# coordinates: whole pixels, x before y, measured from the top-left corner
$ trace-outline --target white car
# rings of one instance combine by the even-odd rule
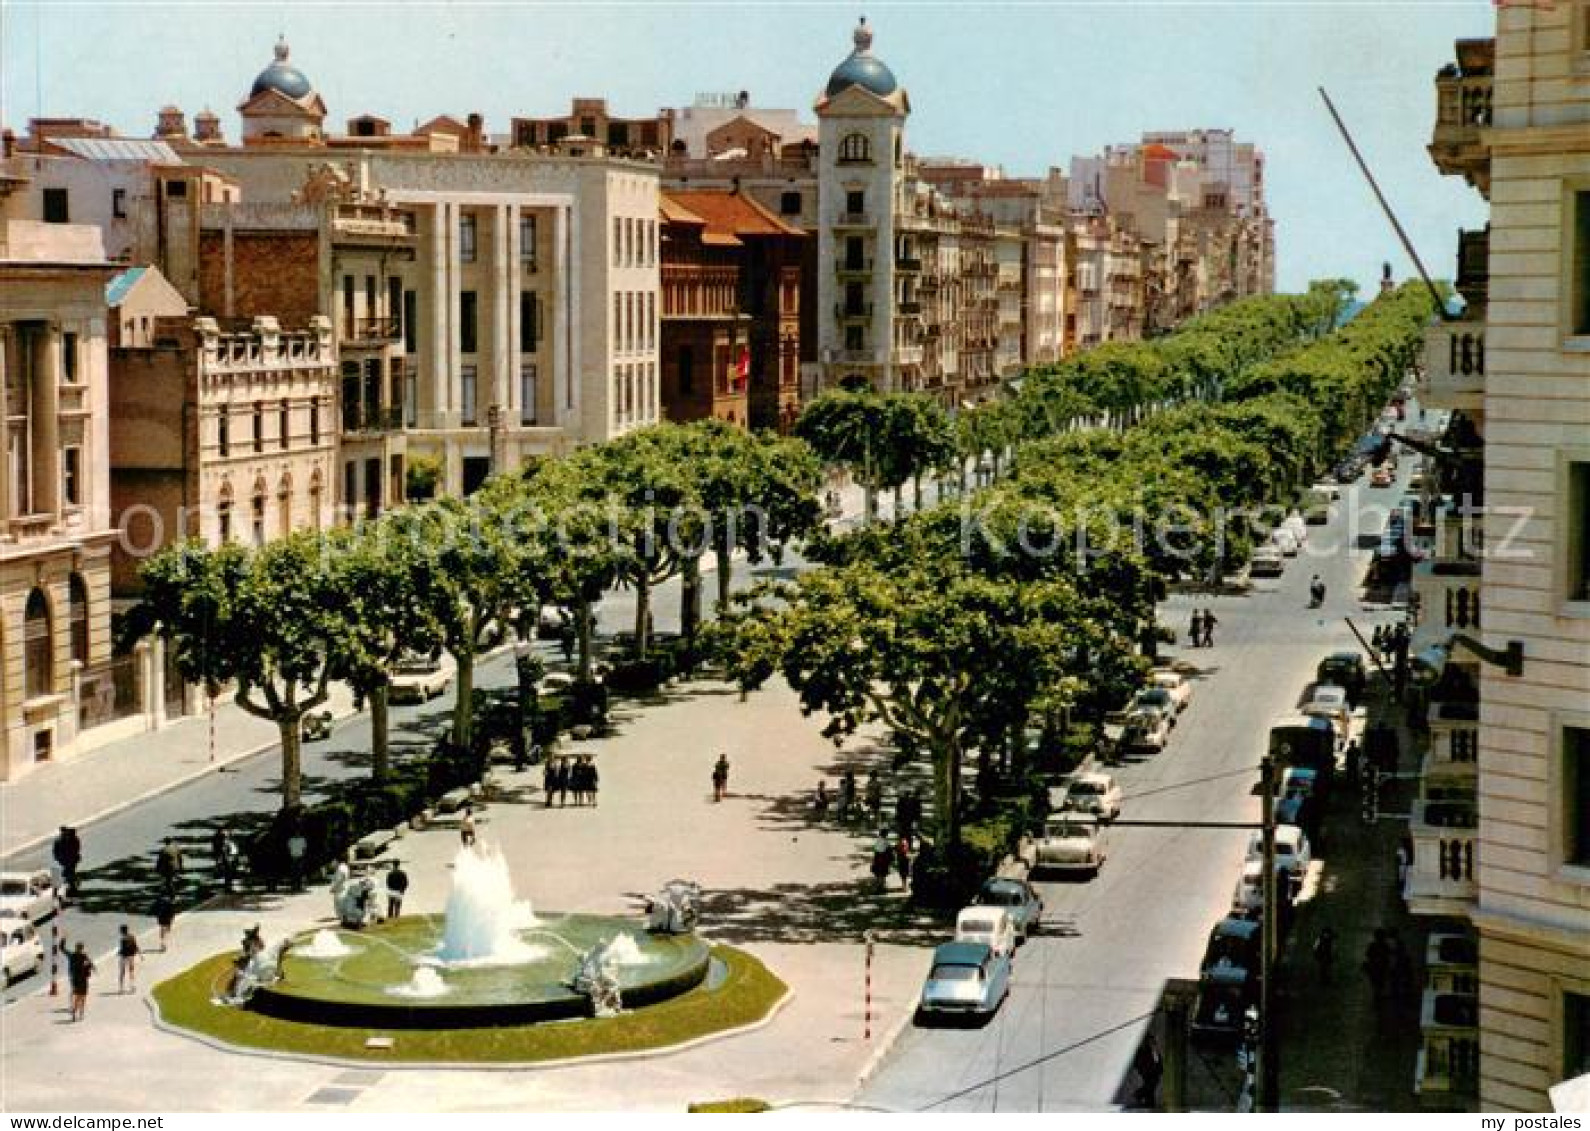
[[[1301,829],[1292,825],[1278,825],[1274,833],[1275,856],[1278,866],[1284,865],[1291,880],[1294,890],[1301,886],[1312,858],[1308,839]],[[1251,835],[1244,863],[1255,864],[1262,862],[1263,848],[1262,833],[1256,831]]]
[[[1163,689],[1169,694],[1175,705],[1178,713],[1185,710],[1190,703],[1192,689],[1190,681],[1180,673],[1170,669],[1158,668],[1150,672],[1150,681],[1153,686]]]
[[[1262,882],[1263,866],[1261,859],[1251,859],[1244,862],[1243,870],[1233,894],[1233,914],[1249,917],[1262,913],[1264,903]],[[1277,897],[1285,908],[1290,905],[1292,894],[1292,876],[1289,868],[1278,858],[1276,863],[1277,887]]]
[[[444,654],[436,659],[410,656],[402,658],[392,666],[389,699],[392,703],[425,702],[446,692],[452,684],[456,673],[456,665],[450,656]]]
[[[988,946],[994,953],[1007,956],[1013,954],[1017,943],[1017,938],[1014,923],[1008,911],[999,907],[974,905],[961,910],[957,917],[954,942],[978,943]]]
[[[576,676],[566,672],[551,672],[542,677],[536,684],[536,691],[538,696],[559,695],[566,693],[576,682]]]
[[[1255,547],[1250,560],[1249,577],[1279,577],[1284,573],[1285,565],[1284,556],[1279,548],[1270,544]]]
[[[1057,791],[1059,795],[1054,807],[1057,811],[1080,813],[1094,816],[1104,821],[1112,821],[1120,815],[1123,796],[1120,787],[1111,775],[1103,773],[1089,772],[1075,775]]]
[[[1295,557],[1299,551],[1299,541],[1291,528],[1284,526],[1275,528],[1272,532],[1270,542],[1286,557]]]
[[[1106,857],[1103,829],[1096,817],[1068,812],[1050,816],[1045,823],[1043,833],[1034,846],[1034,873],[1043,871],[1080,872],[1096,876]]]
[[[1322,684],[1315,687],[1311,699],[1301,710],[1304,715],[1322,717],[1330,720],[1336,730],[1338,744],[1344,743],[1349,735],[1352,710],[1345,689],[1336,685]]]
[[[1128,749],[1162,750],[1169,741],[1171,723],[1169,717],[1157,711],[1133,711],[1126,717],[1120,744]]]
[[[33,923],[0,922],[0,970],[6,986],[30,974],[38,972],[43,967],[44,957],[43,948]]]
[[[49,871],[43,869],[30,872],[0,872],[0,918],[25,920],[30,923],[41,922],[54,914],[57,908],[57,899],[54,879]]]

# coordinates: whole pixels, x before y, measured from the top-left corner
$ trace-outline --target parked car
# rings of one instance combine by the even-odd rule
[[[1171,724],[1168,716],[1156,711],[1133,711],[1126,716],[1121,739],[1122,748],[1128,750],[1162,750],[1168,742]]]
[[[1284,768],[1279,785],[1279,796],[1284,797],[1297,797],[1312,798],[1316,796],[1319,786],[1318,774],[1315,770],[1305,767],[1290,766]]]
[[[1011,970],[1010,955],[998,953],[984,943],[950,942],[937,947],[919,1000],[918,1021],[935,1014],[990,1015],[997,1011],[1009,992]]]
[[[1350,704],[1356,706],[1362,699],[1367,683],[1368,672],[1363,655],[1355,651],[1343,651],[1330,654],[1319,662],[1316,669],[1316,679],[1318,683],[1340,686],[1346,691]]]
[[[1264,901],[1262,881],[1263,869],[1262,860],[1250,859],[1244,862],[1243,869],[1233,892],[1232,914],[1244,917],[1256,917],[1262,914]],[[1294,893],[1289,865],[1277,858],[1276,865],[1276,896],[1280,906],[1279,925],[1284,928],[1290,918]]]
[[[1301,887],[1312,859],[1308,838],[1300,827],[1293,825],[1280,825],[1275,829],[1274,838],[1275,859],[1278,865],[1285,865],[1295,891]],[[1256,831],[1251,834],[1246,855],[1246,862],[1262,861],[1263,847],[1262,832]]]
[[[1284,556],[1279,548],[1270,544],[1255,547],[1250,560],[1249,577],[1278,577],[1283,575],[1285,566]]]
[[[1292,509],[1282,523],[1281,528],[1291,533],[1300,546],[1306,542],[1308,538],[1307,524],[1301,512],[1296,509]]]
[[[1167,691],[1178,713],[1185,710],[1190,703],[1192,692],[1192,686],[1190,680],[1179,672],[1166,668],[1156,668],[1150,672],[1149,678],[1152,685]]]
[[[40,869],[29,872],[0,872],[0,918],[19,919],[32,923],[42,922],[55,914],[57,907],[57,895],[53,875],[47,870]]]
[[[537,696],[556,695],[565,693],[576,683],[576,678],[573,674],[565,672],[551,672],[543,676],[536,684]]]
[[[1302,708],[1303,715],[1326,718],[1331,722],[1336,731],[1337,743],[1344,746],[1350,735],[1352,710],[1345,688],[1328,684],[1316,684],[1309,700]]]
[[[1018,938],[1012,917],[1003,907],[975,904],[961,910],[957,915],[954,941],[985,944],[997,953],[1008,955],[1013,953]]]
[[[1337,738],[1335,726],[1328,718],[1300,714],[1276,718],[1270,729],[1268,747],[1271,756],[1279,767],[1298,766],[1314,769],[1325,782],[1335,770],[1336,744]]]
[[[1273,819],[1276,826],[1292,825],[1303,829],[1306,835],[1316,836],[1319,828],[1320,806],[1313,796],[1300,793],[1291,793],[1278,796],[1272,805]]]
[[[1034,873],[1046,870],[1065,872],[1081,872],[1096,877],[1106,857],[1103,831],[1098,818],[1078,813],[1064,812],[1050,816],[1046,821],[1042,835],[1035,847]]]
[[[1281,552],[1284,557],[1294,557],[1298,554],[1300,543],[1291,528],[1282,526],[1273,530],[1270,537],[1270,543]]]
[[[1039,930],[1043,909],[1042,899],[1029,882],[1012,877],[995,877],[985,881],[973,901],[974,906],[1001,908],[1008,914],[1015,930],[1017,944],[1021,943]]]
[[[1219,921],[1211,930],[1199,968],[1201,976],[1223,967],[1257,972],[1261,963],[1262,931],[1259,920],[1229,916]]]
[[[444,654],[437,658],[406,655],[392,666],[389,699],[392,703],[424,702],[443,694],[450,688],[456,673],[456,665],[450,656]]]
[[[1084,772],[1072,776],[1059,790],[1052,807],[1058,811],[1083,813],[1097,817],[1104,821],[1112,821],[1120,815],[1122,800],[1122,791],[1112,775],[1100,772]]]
[[[9,920],[0,923],[0,972],[3,976],[5,987],[21,978],[39,971],[43,967],[44,955],[43,948],[35,928],[31,922],[17,922]]]
[[[1159,713],[1169,723],[1174,726],[1179,707],[1169,691],[1159,686],[1150,686],[1137,692],[1128,708],[1129,714],[1148,712]]]

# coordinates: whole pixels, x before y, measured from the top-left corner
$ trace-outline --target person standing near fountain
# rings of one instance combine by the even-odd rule
[[[543,769],[543,783],[544,803],[545,807],[551,807],[557,788],[560,762],[556,759],[548,758],[544,764]]]
[[[388,898],[387,919],[395,919],[401,915],[404,898],[409,885],[409,879],[399,860],[394,860],[386,878],[386,886]]]
[[[75,1022],[84,1020],[90,981],[95,969],[95,965],[87,953],[84,943],[80,942],[67,955],[70,990],[70,1021]]]
[[[471,805],[465,804],[459,826],[461,840],[463,847],[473,847],[476,842],[476,824]]]
[[[726,795],[729,773],[729,762],[726,755],[721,753],[714,766],[712,773],[712,779],[714,798],[714,802],[721,802]]]

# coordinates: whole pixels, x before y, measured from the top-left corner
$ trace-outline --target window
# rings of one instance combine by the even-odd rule
[[[1590,601],[1590,461],[1574,461],[1566,465],[1566,481],[1564,493],[1565,514],[1564,519],[1566,529],[1561,532],[1566,564],[1565,597],[1571,601]]]
[[[656,297],[655,292],[647,291],[645,295],[645,348],[649,350],[655,347],[655,301]]]
[[[852,352],[858,352],[864,349],[863,327],[852,325],[845,328],[845,350]]]
[[[279,532],[281,536],[287,536],[293,530],[292,497],[293,490],[291,476],[284,472],[277,489]]]
[[[1579,867],[1590,867],[1590,728],[1565,725],[1562,729],[1561,746],[1562,787],[1560,793],[1561,846],[1563,863]]]
[[[523,354],[536,352],[538,340],[538,305],[537,296],[531,292],[521,292],[520,297],[519,323],[520,349]]]
[[[615,148],[627,148],[629,144],[629,136],[628,123],[622,122],[610,122],[608,126],[608,133],[607,144]]]
[[[65,224],[70,222],[68,191],[63,188],[44,188],[42,192],[43,218],[45,223]]]
[[[846,241],[844,267],[849,270],[863,270],[865,265],[864,256],[864,243],[860,237],[847,237]]]
[[[1562,1078],[1570,1079],[1590,1072],[1590,995],[1565,991],[1563,998],[1563,1055]]]
[[[612,332],[615,350],[622,350],[622,322],[623,312],[622,308],[623,296],[620,292],[613,292],[613,323]]]
[[[187,194],[187,182],[180,180],[165,181],[166,195],[170,198],[185,198]]]
[[[278,412],[279,424],[279,445],[284,450],[289,447],[291,430],[290,424],[291,406],[289,399],[283,399],[280,404]]]
[[[780,214],[787,216],[795,216],[800,214],[802,210],[802,194],[797,191],[788,191],[781,194],[780,203]]]
[[[87,587],[80,574],[73,573],[69,579],[69,611],[71,658],[85,665],[89,662],[89,615]]]
[[[1570,307],[1569,314],[1570,332],[1575,336],[1590,336],[1590,191],[1576,191],[1572,202],[1573,246],[1571,265],[1572,274],[1567,291]]]
[[[320,470],[316,469],[313,475],[309,489],[309,501],[311,516],[311,524],[316,531],[320,530],[322,523],[322,508],[323,486]]]
[[[417,336],[418,328],[417,301],[417,291],[406,289],[403,293],[403,331],[405,353],[414,354],[418,352]]]
[[[309,403],[310,439],[311,446],[319,446],[321,441],[320,430],[320,403],[318,397],[312,397]]]
[[[230,439],[229,410],[227,406],[223,405],[217,408],[217,445],[219,457],[228,457],[230,449]]]
[[[258,480],[256,484],[251,506],[252,539],[255,546],[260,546],[264,544],[266,536],[265,526],[266,504],[266,488],[263,480]]]
[[[355,281],[352,275],[345,275],[343,279],[343,291],[342,298],[344,337],[351,337],[355,330]]]
[[[377,288],[377,281],[374,275],[366,275],[365,280],[365,318],[374,320],[378,315]]]
[[[624,262],[626,266],[633,266],[635,261],[635,221],[631,218],[625,218],[624,223]]]
[[[76,385],[79,381],[79,337],[77,333],[68,332],[62,334],[62,361],[63,383],[70,385]]]
[[[623,221],[619,218],[615,217],[613,221],[613,267],[621,266],[622,258]]]
[[[252,416],[253,436],[253,447],[256,454],[264,451],[264,429],[265,425],[264,404],[258,401],[254,403]]]
[[[857,215],[865,211],[865,192],[861,190],[851,190],[846,192],[846,212],[853,215]]]
[[[112,189],[112,211],[115,218],[126,218],[126,190],[122,188]]]
[[[54,690],[54,673],[53,636],[48,602],[42,590],[35,587],[29,594],[25,608],[24,637],[24,684],[26,697],[32,698],[51,694]]]
[[[464,425],[473,425],[477,423],[477,368],[473,365],[463,365],[460,372],[461,420]]]
[[[864,163],[870,161],[870,144],[868,139],[865,135],[858,133],[853,133],[845,136],[840,142],[839,163]]]
[[[343,508],[350,515],[356,510],[358,499],[358,462],[354,460],[349,460],[344,463]]]
[[[844,310],[847,317],[864,316],[864,286],[860,283],[852,282],[846,284]]]
[[[582,116],[579,121],[579,131],[581,135],[587,138],[595,140],[597,131],[596,122],[594,117],[586,116]]]
[[[522,214],[519,219],[520,262],[531,270],[535,270],[537,261],[537,217],[533,214]]]
[[[477,251],[477,229],[476,218],[473,214],[463,213],[459,219],[459,257],[461,262],[470,263],[475,262]]]
[[[79,506],[81,501],[82,449],[77,446],[70,446],[63,449],[63,490],[64,502],[69,506]]]
[[[520,379],[521,383],[520,396],[520,424],[525,425],[534,425],[537,421],[537,367],[533,362],[521,365]]]
[[[392,324],[390,337],[396,337],[401,333],[406,334],[406,327],[403,323],[404,311],[402,281],[399,277],[387,277],[387,301],[386,318]]]
[[[459,340],[461,352],[468,354],[477,353],[477,294],[473,291],[461,291],[460,296]]]

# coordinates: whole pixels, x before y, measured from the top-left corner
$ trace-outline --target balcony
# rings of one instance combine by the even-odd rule
[[[404,426],[404,414],[402,409],[377,406],[367,408],[357,405],[344,405],[342,430],[345,435],[380,434],[402,430]]]
[[[1425,961],[1426,987],[1438,994],[1473,994],[1477,992],[1477,941],[1469,934],[1436,932],[1427,938]]]
[[[873,303],[866,303],[855,305],[851,305],[836,303],[834,309],[835,318],[842,322],[847,321],[870,320],[873,315]]]
[[[835,224],[835,228],[848,229],[859,229],[870,230],[876,226],[876,222],[870,213],[862,211],[860,212],[842,212],[838,214]]]
[[[23,541],[48,537],[57,523],[57,516],[52,513],[37,513],[25,515],[18,515],[6,520],[7,534],[10,541]]]
[[[902,300],[897,305],[897,310],[902,316],[920,317],[923,312],[923,306],[921,302],[916,300]]]
[[[342,336],[341,340],[344,344],[365,343],[380,345],[400,339],[402,335],[399,320],[394,318],[362,318],[358,319],[345,319],[342,324]]]
[[[1422,999],[1420,1028],[1422,1044],[1417,1056],[1415,1090],[1421,1095],[1473,1095],[1477,1087],[1479,1058],[1478,1003],[1477,994],[1445,993],[1426,989]]]
[[[870,277],[873,270],[873,260],[869,258],[856,259],[837,261],[835,269],[837,276],[841,278],[855,278]]]
[[[1489,154],[1482,138],[1482,131],[1491,126],[1494,49],[1494,40],[1488,39],[1457,40],[1458,61],[1443,68],[1436,78],[1437,117],[1428,151],[1439,172],[1446,175],[1459,175],[1488,197],[1489,185]]]
[[[1458,320],[1438,323],[1426,329],[1424,357],[1424,375],[1419,394],[1421,404],[1429,408],[1459,411],[1472,417],[1483,411],[1485,359],[1485,330],[1483,311],[1470,310],[1470,315]]]
[[[1413,857],[1403,894],[1411,913],[1419,915],[1466,917],[1477,900],[1477,805],[1472,798],[1427,798],[1416,801],[1409,822],[1409,833],[1413,846]]]
[[[919,366],[923,363],[924,351],[921,345],[897,346],[892,352],[892,364],[899,366]]]
[[[1456,287],[1470,309],[1484,309],[1488,300],[1488,255],[1490,230],[1488,226],[1480,231],[1459,231],[1458,261]]]
[[[1481,628],[1481,566],[1478,560],[1437,560],[1419,562],[1413,569],[1412,588],[1417,608],[1415,624],[1420,642],[1442,640],[1454,632],[1473,632]]]
[[[896,258],[896,269],[902,273],[919,274],[922,269],[922,260],[918,257],[902,255]]]
[[[833,351],[833,363],[840,365],[874,365],[879,362],[876,353],[869,349],[838,349]]]

